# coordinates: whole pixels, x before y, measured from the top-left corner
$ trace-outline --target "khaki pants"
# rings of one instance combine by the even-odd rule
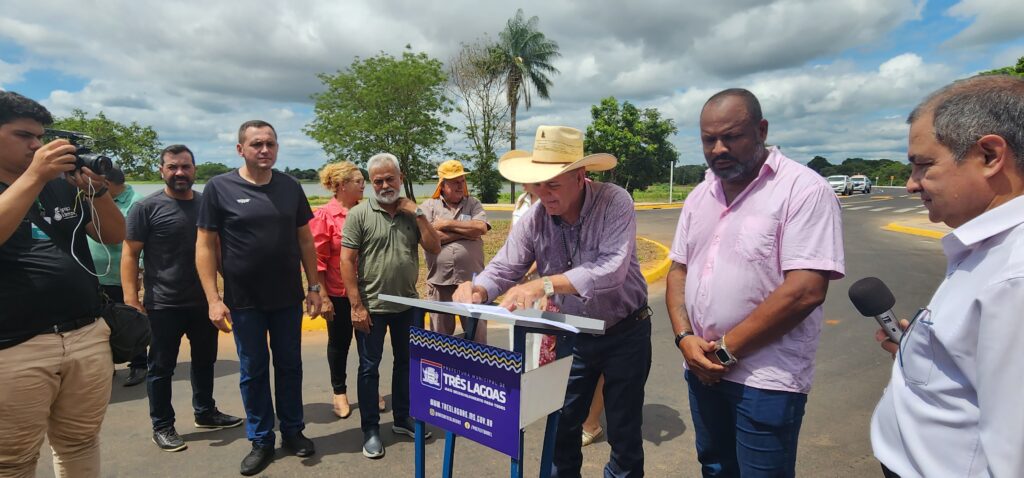
[[[31,477],[35,475],[39,452],[45,434],[52,448],[54,473],[57,477],[87,478],[100,476],[99,433],[110,396],[113,368],[109,340],[110,330],[102,318],[93,324],[63,334],[45,333],[13,347],[0,350],[0,477]]]
[[[430,329],[435,332],[447,335],[453,335],[455,331],[455,316],[450,314],[446,314],[435,312],[430,312]],[[438,285],[427,283],[427,299],[437,301],[451,301],[454,293],[458,285]],[[475,336],[475,340],[480,343],[485,343],[486,339],[486,321],[480,321]],[[465,330],[465,324],[460,317],[461,324]]]

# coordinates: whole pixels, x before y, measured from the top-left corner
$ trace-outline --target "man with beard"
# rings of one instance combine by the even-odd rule
[[[162,450],[170,452],[184,450],[187,446],[174,427],[175,417],[171,402],[171,386],[182,335],[188,336],[191,353],[191,377],[195,427],[217,429],[239,426],[243,419],[218,412],[213,398],[214,368],[218,347],[217,330],[206,316],[207,304],[195,266],[196,222],[202,194],[192,189],[195,178],[195,164],[192,152],[185,145],[172,145],[162,150],[160,172],[166,184],[165,188],[148,196],[132,208],[127,215],[127,233],[120,265],[125,303],[149,315],[152,330],[147,387],[153,431],[152,441]],[[138,263],[143,252],[145,293],[143,303],[139,302]]]
[[[768,126],[756,97],[745,89],[727,89],[710,97],[700,115],[701,141],[710,172],[687,198],[679,219],[670,257],[673,261],[667,280],[666,302],[677,345],[685,361],[697,453],[704,476],[794,476],[798,435],[814,370],[814,360],[823,318],[823,307],[829,281],[843,277],[845,268],[839,203],[826,181],[818,174],[784,156],[778,147],[765,147]]]
[[[274,170],[279,147],[276,131],[268,122],[254,120],[243,123],[239,128],[236,149],[245,162],[238,170],[216,176],[206,184],[199,207],[196,252],[197,268],[208,304],[208,318],[224,333],[233,332],[240,365],[240,388],[247,417],[246,431],[253,448],[241,463],[240,473],[247,476],[257,474],[269,465],[275,455],[275,408],[284,448],[301,458],[315,454],[314,443],[303,435],[301,333],[303,293],[300,262],[308,285],[305,296],[306,311],[311,316],[318,316],[322,307],[314,241],[308,223],[313,214],[301,186],[294,178]],[[272,398],[270,378],[271,352],[274,366],[274,393]],[[224,297],[218,292],[217,271],[223,275]]]
[[[412,420],[409,415],[409,331],[418,309],[377,299],[380,293],[414,298],[418,295],[415,287],[418,276],[418,244],[429,254],[438,254],[441,249],[439,237],[416,203],[399,195],[399,189],[405,181],[396,157],[386,152],[370,157],[367,166],[374,193],[369,199],[351,209],[342,233],[341,273],[346,291],[359,291],[349,295],[352,325],[355,330],[359,360],[357,388],[362,430],[364,435],[363,455],[372,459],[384,457],[385,449],[379,435],[380,412],[376,406],[378,396],[379,368],[383,353],[385,335],[389,328],[394,357],[392,377],[392,393],[394,420],[392,432],[414,437]]]

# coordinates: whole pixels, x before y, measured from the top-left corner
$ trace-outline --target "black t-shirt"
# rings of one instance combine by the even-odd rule
[[[100,316],[101,306],[97,279],[83,268],[96,272],[88,246],[85,229],[91,218],[88,210],[74,200],[78,190],[62,179],[55,179],[44,186],[33,208],[38,208],[44,220],[51,225],[56,237],[52,237],[32,223],[27,213],[11,237],[0,245],[0,349],[16,345],[63,322],[79,319]],[[71,249],[72,241],[74,253],[81,265],[66,251]],[[7,190],[7,185],[0,185],[0,190]]]
[[[192,200],[180,200],[169,197],[162,189],[146,197],[131,208],[126,219],[128,240],[143,242],[144,284],[144,296],[143,303],[147,310],[194,307],[207,307],[207,302],[196,270],[195,251],[198,210],[202,195],[194,190]]]
[[[304,298],[300,269],[301,257],[296,230],[307,224],[313,215],[307,199],[299,183],[294,178],[274,170],[269,184],[257,185],[245,181],[236,170],[213,177],[205,186],[199,210],[198,227],[219,233],[221,247],[222,273],[224,277],[225,303],[233,309],[255,308],[262,310],[271,310],[299,304]]]

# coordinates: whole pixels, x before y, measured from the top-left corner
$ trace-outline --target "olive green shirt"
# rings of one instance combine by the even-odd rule
[[[379,300],[377,295],[386,294],[417,299],[416,283],[419,271],[418,250],[420,235],[415,216],[400,211],[393,217],[381,207],[373,196],[351,209],[344,226],[341,243],[343,247],[358,250],[358,266],[357,277],[359,294],[367,310],[372,314],[388,314],[406,311],[410,306]]]

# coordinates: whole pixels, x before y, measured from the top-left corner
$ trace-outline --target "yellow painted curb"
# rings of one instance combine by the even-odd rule
[[[671,264],[671,261],[668,256],[669,254],[669,249],[661,243],[641,237],[636,238],[653,244],[661,250],[664,257],[660,262],[653,266],[649,267],[642,271],[643,276],[648,284],[652,283],[665,277],[667,274]]]
[[[647,268],[642,271],[643,276],[648,284],[659,280],[666,276],[672,262],[668,257],[669,249],[659,242],[637,236],[637,240],[645,241],[653,244],[661,250],[665,258],[655,265]],[[314,318],[304,315],[302,323],[302,331],[326,331],[326,320],[319,317]]]
[[[904,226],[897,223],[891,223],[880,228],[889,231],[925,237],[936,239],[940,239],[948,233],[933,230]]]

